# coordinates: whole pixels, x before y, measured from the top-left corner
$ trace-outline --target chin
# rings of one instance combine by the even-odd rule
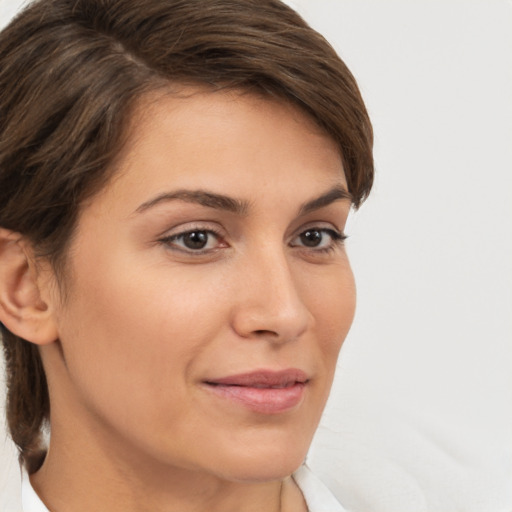
[[[309,443],[293,443],[289,441],[286,443],[266,445],[262,443],[240,448],[234,452],[232,448],[229,454],[225,454],[224,460],[218,466],[222,478],[232,481],[247,482],[260,482],[281,480],[289,476],[301,466],[307,454]]]

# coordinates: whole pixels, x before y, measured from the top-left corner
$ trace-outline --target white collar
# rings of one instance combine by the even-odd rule
[[[305,463],[292,475],[302,493],[306,502],[309,512],[347,512],[337,500],[331,492],[326,486],[309,468]]]

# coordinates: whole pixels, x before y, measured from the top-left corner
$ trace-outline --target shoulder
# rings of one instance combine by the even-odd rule
[[[306,465],[302,465],[292,476],[299,487],[307,504],[309,512],[347,512],[337,500],[331,492],[311,471]]]

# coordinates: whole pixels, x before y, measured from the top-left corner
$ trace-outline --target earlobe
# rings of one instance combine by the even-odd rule
[[[0,228],[0,320],[9,331],[26,340],[39,345],[49,344],[56,340],[58,336],[51,305],[43,299],[40,276],[36,268],[29,244],[19,233]]]

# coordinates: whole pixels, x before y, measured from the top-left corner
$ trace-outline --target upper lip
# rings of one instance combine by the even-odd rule
[[[276,371],[270,370],[261,370],[218,378],[205,381],[209,384],[254,387],[283,387],[288,385],[292,385],[296,383],[305,383],[309,380],[307,375],[304,371],[293,368],[289,369]]]

